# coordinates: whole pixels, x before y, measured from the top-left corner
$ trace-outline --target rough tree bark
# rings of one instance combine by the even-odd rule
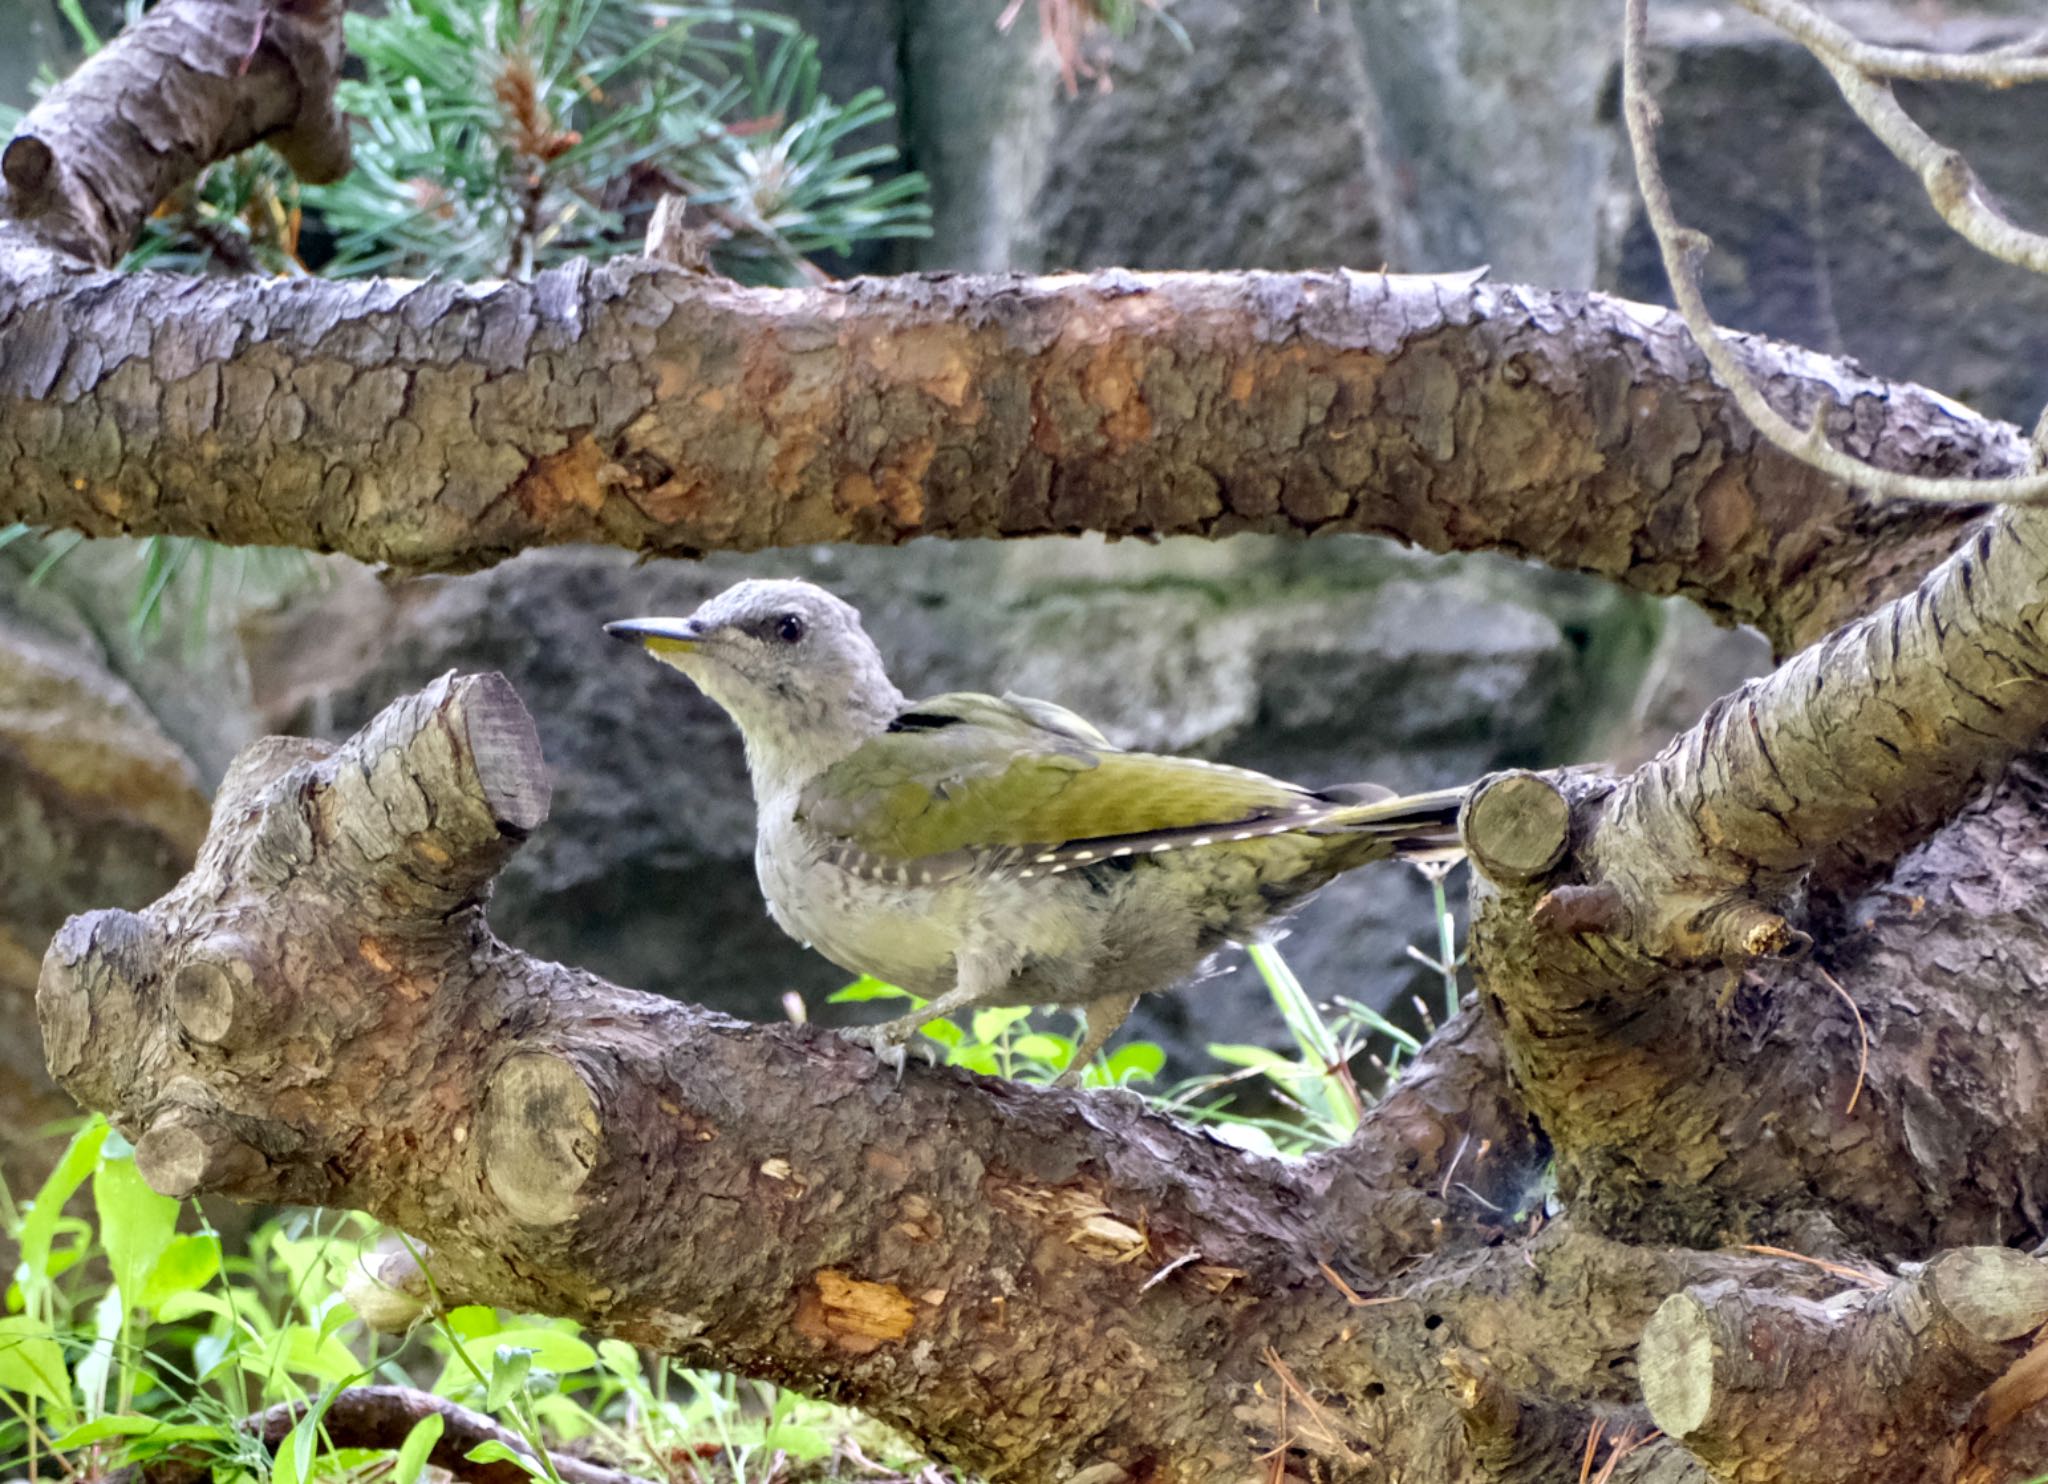
[[[157,1189],[365,1208],[416,1238],[440,1297],[540,1308],[670,1353],[843,1397],[901,1424],[937,1455],[1000,1480],[1488,1480],[1998,1481],[2041,1467],[2048,1273],[2026,1250],[2046,1236],[2048,785],[2029,758],[2048,719],[2048,513],[1882,507],[1758,444],[1667,316],[1600,298],[1369,274],[909,281],[794,293],[743,291],[630,263],[487,287],[190,282],[104,272],[158,192],[193,164],[281,130],[313,169],[336,167],[331,13],[319,0],[170,0],[34,114],[0,160],[0,517],[330,547],[411,568],[464,568],[539,542],[599,538],[653,552],[791,541],[1067,531],[1371,530],[1442,549],[1496,547],[1698,601],[1800,652],[1628,777],[1518,774],[1490,781],[1468,805],[1478,995],[1340,1151],[1296,1165],[1251,1158],[1131,1103],[914,1069],[898,1091],[870,1057],[811,1027],[747,1026],[514,953],[483,922],[491,878],[547,812],[543,763],[523,708],[496,676],[452,677],[395,704],[341,747],[272,738],[236,763],[192,872],[150,908],[72,920],[45,959],[38,1001],[51,1071],[130,1134]],[[1796,350],[1752,342],[1749,366],[1795,417],[1827,397],[1838,443],[1905,471],[2002,474],[2026,465],[2016,431]],[[382,1265],[398,1318],[427,1301],[427,1280],[404,1255]],[[1566,1217],[1526,1218],[1547,1163]]]

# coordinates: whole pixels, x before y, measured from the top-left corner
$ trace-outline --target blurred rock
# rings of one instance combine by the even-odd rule
[[[914,163],[932,178],[936,233],[919,257],[920,267],[1031,271],[1107,265],[1148,268],[1351,266],[1370,269],[1406,255],[1362,38],[1345,4],[1287,0],[1252,8],[1227,0],[1174,0],[1170,13],[1188,44],[1156,17],[1142,16],[1132,34],[1096,48],[1109,88],[1086,82],[1069,98],[1028,9],[1008,34],[997,34],[991,11],[946,0],[905,0],[905,128]]]
[[[1533,282],[1556,288],[1593,287],[1597,264],[1602,200],[1618,141],[1599,113],[1599,100],[1621,40],[1621,0],[1351,0],[1398,172],[1400,205],[1414,220],[1414,241],[1398,266],[1427,272],[1490,263],[1495,279]]]
[[[1253,540],[1110,547],[1097,542],[919,545],[893,551],[808,550],[767,557],[637,567],[612,552],[538,552],[478,576],[383,585],[363,576],[251,627],[251,677],[268,726],[345,735],[392,698],[451,668],[503,670],[533,710],[556,787],[553,813],[500,879],[491,920],[512,943],[633,985],[767,1018],[789,988],[817,1003],[848,976],[785,938],[766,917],[751,870],[753,812],[736,731],[685,680],[602,637],[605,618],[685,611],[748,572],[809,576],[857,603],[907,693],[969,688],[1041,694],[1084,711],[1120,742],[1212,755],[1323,785],[1367,778],[1410,789],[1465,780],[1493,767],[1584,753],[1589,691],[1633,692],[1632,673],[1593,674],[1589,657],[1612,670],[1610,634],[1646,631],[1641,600],[1576,585],[1562,605],[1549,575],[1494,559],[1427,559],[1361,539],[1302,544]],[[1428,887],[1411,868],[1386,866],[1342,881],[1296,920],[1288,957],[1314,992],[1396,1003],[1419,982],[1404,945],[1434,938]],[[1263,992],[1241,972],[1151,1005],[1143,1029],[1186,1055],[1211,1040],[1269,1040],[1279,1028]]]
[[[1617,724],[1602,754],[1618,768],[1630,768],[1656,755],[1673,736],[1693,725],[1714,701],[1773,668],[1770,644],[1752,628],[1720,628],[1700,609],[1676,602],[1661,606],[1659,633],[1629,715]]]
[[[1854,117],[1817,61],[1773,29],[1716,8],[1658,9],[1656,90],[1664,117],[1660,156],[1680,219],[1714,239],[1701,276],[1711,308],[1721,322],[1860,360],[1875,374],[1921,382],[1989,414],[2030,424],[2048,398],[2048,279],[1986,257],[1941,222],[1919,184]],[[2040,169],[2041,140],[2048,135],[2048,95],[2038,88],[2002,90],[1898,84],[1898,99],[1935,138],[1962,151],[2015,218],[2038,227],[2048,223],[2048,180]],[[1975,6],[1837,6],[1837,15],[1869,40],[1961,50],[2018,39],[2037,23],[1971,16]],[[1671,302],[1653,242],[1632,203],[1610,282],[1631,298]]]
[[[0,614],[0,1023],[9,1033],[0,1036],[0,1170],[17,1195],[33,1190],[62,1146],[44,1131],[79,1112],[45,1072],[33,996],[49,936],[72,914],[100,907],[140,908],[168,890],[188,867],[206,829],[210,807],[196,767],[164,734],[136,694],[88,653]]]

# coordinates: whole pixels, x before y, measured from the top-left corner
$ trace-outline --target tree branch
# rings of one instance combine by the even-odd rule
[[[1475,895],[1472,952],[1518,1088],[1557,1151],[1560,1184],[1584,1216],[1597,1209],[1684,1241],[1764,1229],[1913,1253],[1936,1240],[2005,1240],[1998,1194],[1958,1224],[1954,1164],[1937,1158],[1921,1193],[1872,1183],[1876,1169],[1917,1167],[1932,1149],[1919,1100],[1929,1065],[1958,1070],[1940,1027],[1985,1016],[2007,1025],[2011,985],[2044,977],[2016,962],[1990,983],[1939,975],[1885,975],[1881,1005],[1856,992],[1858,897],[2039,743],[2048,718],[2048,513],[2017,507],[2002,512],[1911,594],[1850,625],[1714,705],[1698,725],[1628,777],[1511,775],[1480,790],[1465,812],[1474,865],[1488,879]],[[1890,1028],[1869,1050],[1871,1100],[1848,1107],[1862,1033],[1831,999],[1836,985]],[[1985,1150],[1998,1141],[2002,1105],[1951,1112],[1971,1125],[1960,1147]],[[1815,1045],[1858,1046],[1823,1082],[1841,1090],[1822,1096],[1813,1077]],[[1749,1126],[1768,1107],[1772,1138],[1728,1160],[1730,1131]],[[2023,1147],[1991,1182],[2032,1182],[2039,1151]],[[1804,970],[1794,962],[1817,939],[1830,945],[1831,969]],[[2007,778],[2006,795],[2024,815],[2037,794],[2028,778]],[[1754,1038],[1731,1030],[1730,1013],[1771,1016]],[[1826,1229],[1799,1232],[1817,1210]],[[2039,829],[2028,816],[2009,838]]]
[[[182,0],[158,7],[126,30],[29,111],[0,156],[0,281],[30,272],[34,245],[103,269],[119,261],[155,204],[207,165],[267,139],[302,178],[319,183],[339,179],[350,165],[346,125],[333,103],[341,49],[341,0]]]
[[[1646,60],[1648,0],[1624,0],[1623,114],[1645,210],[1680,316],[1717,377],[1761,436],[1772,445],[1827,476],[1891,498],[1975,504],[1987,501],[2028,502],[2048,497],[2048,474],[2029,459],[2017,471],[1989,479],[1936,477],[1882,468],[1829,442],[1828,403],[1815,405],[1803,430],[1774,405],[1730,341],[1715,324],[1698,281],[1697,263],[1712,247],[1708,237],[1679,223],[1657,161],[1658,108],[1648,89]],[[1893,151],[1916,150],[1899,156],[1921,172],[1937,205],[1965,237],[2001,257],[2036,267],[2037,243],[1989,206],[1962,157],[1919,134],[1923,149],[1908,137],[1918,129],[1891,98],[1889,86],[1858,75],[1826,51],[1818,52],[1851,103]]]
[[[278,283],[76,273],[115,258],[155,199],[205,163],[262,135],[332,135],[333,20],[325,0],[171,0],[38,106],[14,144],[0,226],[0,517],[103,534],[171,533],[341,552],[411,570],[465,570],[538,544],[596,540],[654,553],[933,536],[1378,531],[1439,550],[1497,548],[1701,601],[1726,619],[1756,623],[1788,650],[1892,595],[1946,551],[1975,512],[1870,511],[1849,478],[1820,478],[1756,439],[1740,407],[1711,382],[1667,313],[1608,300],[1438,279],[1349,274],[894,280],[796,291],[742,291],[646,262],[562,268],[521,284]],[[1756,342],[1739,352],[1749,377],[1793,417],[1826,408],[1837,437],[1903,476],[1997,480],[2029,467],[2024,438],[1918,389],[1888,385],[1820,357]]]
[[[568,1315],[606,1335],[848,1400],[904,1426],[940,1457],[1004,1480],[1053,1480],[1078,1467],[1198,1481],[1233,1480],[1277,1448],[1304,1475],[1468,1466],[1532,1484],[1574,1467],[1590,1419],[1642,1420],[1627,1359],[1647,1318],[1672,1291],[1725,1279],[1802,1297],[1825,1291],[1821,1276],[1755,1257],[1625,1245],[1559,1221],[1530,1238],[1512,1223],[1543,1154],[1503,1093],[1488,1028],[1467,1017],[1440,1035],[1345,1151],[1299,1165],[1254,1159],[1117,1095],[1077,1095],[916,1068],[899,1089],[869,1054],[811,1026],[748,1026],[526,958],[492,939],[479,914],[489,876],[543,816],[546,798],[530,723],[501,680],[450,678],[395,704],[339,748],[272,738],[236,762],[193,874],[148,911],[74,918],[51,947],[39,999],[48,1056],[66,1087],[137,1140],[139,1166],[158,1189],[366,1209],[414,1235],[442,1302],[490,1302]],[[429,1298],[409,1258],[376,1263],[367,1312],[402,1327]],[[1685,1454],[1658,1444],[1631,1459],[1631,1479],[1698,1479]]]
[[[1825,63],[1841,63],[1870,78],[1903,78],[1933,82],[1960,82],[1995,88],[2048,81],[2048,31],[2040,31],[2013,44],[1978,53],[1950,53],[1866,44],[1847,29],[1797,0],[1738,0],[1745,8],[1785,30]]]
[[[905,279],[800,291],[745,290],[624,262],[487,288],[173,280],[144,275],[0,296],[0,467],[9,471],[0,516],[106,534],[171,532],[336,551],[415,570],[476,568],[535,544],[597,540],[653,553],[1096,530],[1115,535],[1378,532],[1442,551],[1499,548],[1655,591],[1682,593],[1793,646],[1899,590],[1949,549],[1974,512],[1880,511],[1759,442],[1689,352],[1669,314],[1588,296],[1381,275],[1101,275],[1086,279]],[[2023,438],[1918,390],[1882,384],[1813,355],[1757,344],[1749,364],[1790,407],[1845,407],[1854,442],[1901,467],[1990,476],[2025,467]]]
[[[1639,1363],[1651,1417],[1720,1476],[1765,1484],[1906,1484],[1949,1475],[1945,1460],[1928,1456],[1927,1440],[1952,1438],[1972,1402],[2021,1355],[2048,1315],[2048,1266],[2004,1247],[1946,1252],[1915,1275],[1878,1292],[1825,1305],[1776,1295],[1756,1296],[1723,1281],[1674,1296],[1662,1306],[1644,1331]]]

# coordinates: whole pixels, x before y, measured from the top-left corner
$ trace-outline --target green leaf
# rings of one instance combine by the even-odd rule
[[[233,1308],[229,1301],[214,1294],[199,1291],[187,1290],[167,1295],[152,1312],[159,1323],[175,1323],[201,1313],[232,1319]]]
[[[525,1394],[534,1354],[531,1350],[500,1344],[493,1354],[486,1393],[485,1411],[498,1411],[514,1398]]]
[[[1156,1079],[1165,1067],[1166,1055],[1163,1048],[1154,1043],[1139,1041],[1127,1044],[1108,1058],[1107,1067],[1109,1079],[1112,1085],[1121,1085],[1133,1079],[1148,1081]]]
[[[560,1374],[571,1374],[594,1368],[598,1363],[598,1353],[592,1346],[572,1332],[538,1327],[528,1327],[502,1331],[488,1338],[488,1345],[478,1342],[467,1347],[481,1370],[488,1371],[495,1358],[494,1349],[515,1349],[529,1352],[534,1366]]]
[[[923,1003],[917,997],[904,990],[873,977],[865,975],[827,997],[829,1003],[838,1004],[901,999]]]
[[[172,1242],[180,1203],[150,1189],[130,1159],[103,1161],[94,1179],[94,1195],[100,1223],[100,1238],[118,1287],[125,1296],[139,1296],[144,1292],[155,1267]]]
[[[159,1259],[140,1297],[141,1306],[160,1318],[166,1317],[163,1306],[172,1299],[204,1288],[219,1273],[221,1260],[219,1238],[211,1233],[191,1233],[175,1236]]]
[[[389,1484],[416,1484],[434,1446],[440,1440],[445,1428],[445,1419],[437,1412],[423,1417],[411,1428],[399,1450]]]
[[[80,1425],[57,1437],[52,1444],[56,1452],[67,1452],[113,1437],[135,1438],[154,1445],[225,1440],[232,1438],[234,1430],[218,1424],[193,1423],[173,1424],[151,1417],[125,1413],[104,1416]]]
[[[461,1305],[447,1312],[443,1321],[447,1329],[458,1338],[471,1339],[497,1333],[501,1327],[496,1311],[486,1305]]]
[[[967,1039],[959,1024],[942,1017],[925,1022],[921,1029],[921,1034],[943,1046],[950,1048],[961,1046]]]
[[[1071,1059],[1075,1046],[1070,1039],[1055,1034],[1036,1032],[1017,1037],[1010,1045],[1012,1056],[1049,1068],[1061,1068]]]
[[[41,1322],[27,1315],[0,1318],[0,1389],[44,1400],[67,1414],[72,1406],[70,1380],[59,1345]]]
[[[998,1048],[984,1042],[974,1042],[953,1047],[949,1052],[947,1064],[985,1075],[998,1075],[1000,1071]]]
[[[281,1442],[274,1455],[271,1484],[303,1484],[312,1475],[323,1417],[338,1391],[337,1386],[325,1390]]]
[[[799,1462],[811,1462],[828,1456],[833,1450],[833,1443],[822,1429],[802,1424],[779,1423],[766,1430],[763,1443],[767,1448],[784,1452]]]
[[[241,1365],[246,1374],[267,1381],[278,1371],[310,1377],[333,1386],[346,1385],[361,1373],[361,1365],[342,1342],[332,1337],[321,1338],[311,1326],[292,1323],[264,1343],[241,1353]]]
[[[480,1463],[508,1462],[518,1466],[530,1476],[537,1479],[545,1478],[546,1474],[532,1458],[511,1448],[501,1441],[493,1439],[478,1444],[464,1455],[466,1459]]]
[[[621,1380],[630,1383],[638,1381],[643,1374],[639,1354],[635,1347],[623,1341],[608,1338],[598,1341],[597,1352],[603,1366]]]
[[[1031,1012],[1029,1007],[997,1007],[975,1011],[971,1023],[974,1041],[989,1043],[997,1042],[1008,1028],[1027,1018]]]
[[[25,1289],[45,1284],[54,1276],[50,1268],[51,1248],[65,1204],[97,1167],[109,1130],[104,1121],[95,1117],[74,1136],[64,1154],[34,1198],[30,1212],[22,1224],[19,1240],[22,1266],[29,1280]]]
[[[1228,1043],[1211,1043],[1205,1048],[1211,1057],[1226,1064],[1258,1070],[1281,1080],[1295,1080],[1313,1073],[1297,1061],[1259,1045]]]

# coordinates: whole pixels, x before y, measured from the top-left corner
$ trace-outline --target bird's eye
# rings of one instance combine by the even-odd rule
[[[807,629],[801,617],[793,613],[786,613],[779,616],[775,624],[775,633],[782,642],[793,645],[801,641]]]

